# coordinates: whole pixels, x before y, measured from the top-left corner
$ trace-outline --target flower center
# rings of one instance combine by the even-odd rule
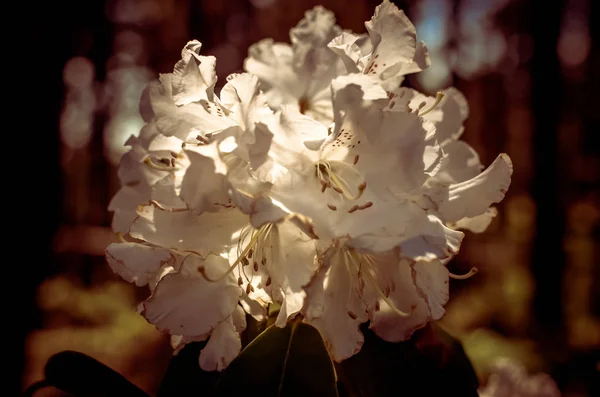
[[[342,162],[333,162],[321,160],[315,164],[316,176],[322,187],[322,192],[330,188],[348,200],[355,200],[360,198],[366,188],[366,183],[364,180],[354,187],[342,174],[342,172],[336,172],[333,166],[340,166]],[[353,177],[360,178],[360,173],[351,167],[346,167],[352,170]]]
[[[321,192],[324,193],[330,188],[334,193],[334,197],[329,196],[336,204],[330,202],[326,204],[330,211],[338,211],[338,204],[344,205],[344,209],[349,213],[367,209],[373,206],[373,201],[366,201],[362,204],[350,203],[345,203],[344,200],[354,202],[362,196],[367,186],[366,181],[363,180],[361,174],[352,166],[340,161],[330,161],[320,160],[315,165],[315,176],[321,185]]]
[[[378,271],[378,265],[376,259],[371,255],[360,253],[353,249],[345,246],[339,249],[337,255],[342,255],[341,262],[345,265],[346,269],[353,279],[354,287],[360,298],[363,298],[365,291],[365,285],[377,294],[378,298],[382,299],[395,313],[403,317],[409,317],[415,308],[411,308],[411,312],[405,312],[397,308],[395,304],[389,299],[389,295],[395,290],[395,284],[393,281],[383,289],[377,278]],[[350,310],[348,310],[348,315],[353,318],[357,316]],[[375,302],[375,311],[379,311],[379,301]]]
[[[421,102],[416,111],[418,116],[422,117],[423,116],[429,113],[437,108],[444,96],[444,93],[440,92],[437,92],[436,98],[433,104],[428,108],[424,110],[422,109],[424,108],[426,104],[425,102]]]
[[[299,110],[301,114],[305,114],[306,112],[309,108],[309,102],[306,97],[303,96],[298,100]]]
[[[220,276],[216,278],[212,278],[206,274],[206,270],[203,265],[197,269],[205,279],[210,282],[217,282],[222,280],[234,271],[238,267],[240,267],[240,276],[238,279],[238,286],[243,284],[242,274],[248,282],[247,293],[252,292],[253,288],[251,283],[254,272],[258,271],[259,265],[265,266],[267,263],[267,258],[263,244],[273,226],[273,223],[268,223],[255,230],[253,227],[246,227],[241,230],[239,234],[237,248],[237,259],[230,265],[229,269]],[[244,268],[252,263],[253,271],[250,277],[247,276]],[[267,286],[271,283],[267,279]]]

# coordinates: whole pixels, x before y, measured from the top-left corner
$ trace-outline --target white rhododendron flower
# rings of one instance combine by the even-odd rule
[[[478,390],[480,397],[560,397],[561,394],[555,382],[548,374],[544,373],[529,374],[523,365],[510,359],[502,357],[493,364],[492,370],[485,386]]]
[[[333,51],[328,48],[327,44],[342,32],[341,28],[335,24],[335,18],[332,12],[325,9],[320,5],[306,12],[305,17],[290,32],[291,45],[283,43],[276,43],[271,39],[265,39],[251,46],[244,66],[247,71],[259,77],[261,81],[261,87],[266,93],[270,105],[275,109],[283,105],[293,106],[301,112],[328,126],[333,119],[329,86],[332,79],[344,71],[344,66]]]
[[[337,53],[343,61],[348,73],[364,73],[376,77],[383,88],[390,91],[398,87],[404,79],[405,75],[419,72],[429,67],[430,61],[425,43],[417,41],[415,28],[406,15],[388,0],[384,0],[376,9],[372,19],[365,23],[368,33],[368,39],[363,35],[357,35],[345,32],[337,37],[329,43],[329,47]]]
[[[262,41],[251,48],[245,66],[249,73],[230,75],[217,95],[214,57],[200,55],[201,42],[189,41],[172,73],[164,74],[150,87],[142,105],[148,125],[126,144],[132,148],[123,157],[118,171],[122,186],[109,205],[114,214],[113,228],[123,240],[106,248],[107,262],[126,281],[150,288],[151,294],[139,307],[140,313],[159,329],[169,333],[176,353],[188,342],[207,341],[198,361],[204,370],[223,370],[240,352],[246,314],[264,321],[272,304],[279,309],[274,325],[284,328],[289,320],[298,316],[318,329],[333,359],[341,361],[359,352],[364,339],[358,327],[366,321],[379,337],[392,342],[407,340],[416,330],[444,315],[449,279],[470,277],[450,274],[444,265],[458,252],[466,230],[483,232],[497,212],[492,206],[502,200],[510,184],[513,164],[503,153],[486,169],[471,146],[459,140],[469,110],[465,98],[452,87],[431,97],[400,85],[405,75],[423,70],[429,63],[425,45],[416,41],[415,29],[401,10],[385,0],[366,24],[367,34],[357,35],[339,29],[331,12],[315,6],[291,32],[291,45]]]

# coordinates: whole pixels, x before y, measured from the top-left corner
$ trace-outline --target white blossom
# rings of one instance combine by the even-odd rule
[[[271,39],[265,39],[251,46],[249,50],[249,55],[244,64],[246,70],[260,78],[262,87],[266,92],[269,104],[276,110],[283,105],[288,105],[326,125],[330,124],[333,117],[331,105],[329,86],[333,78],[343,72],[343,66],[336,56],[327,46],[329,42],[341,33],[341,28],[335,24],[335,18],[332,12],[319,5],[305,13],[304,17],[290,32],[291,45],[283,43],[276,43]]]
[[[544,373],[528,374],[525,368],[519,363],[507,358],[503,358],[497,359],[493,366],[492,370],[485,387],[481,387],[478,391],[481,397],[560,397],[561,393],[553,379],[548,374]]]
[[[458,251],[465,235],[460,229],[483,232],[497,212],[491,205],[502,200],[510,184],[513,164],[503,153],[485,170],[475,150],[459,139],[469,110],[465,98],[452,87],[433,97],[399,86],[406,74],[421,71],[429,65],[425,44],[417,42],[414,26],[396,6],[385,0],[366,24],[367,35],[356,35],[337,27],[332,13],[321,7],[312,8],[290,33],[291,45],[264,40],[253,46],[244,66],[249,73],[232,74],[217,95],[214,57],[200,55],[201,42],[189,41],[172,73],[162,75],[150,88],[146,105],[152,110],[140,136],[129,139],[130,151],[124,155],[118,171],[122,187],[110,203],[114,213],[113,228],[123,240],[106,248],[106,258],[113,271],[129,282],[150,287],[151,296],[140,305],[140,312],[148,321],[170,334],[175,351],[193,341],[208,341],[198,360],[204,370],[222,370],[239,354],[246,313],[262,322],[272,304],[280,306],[275,325],[283,328],[292,317],[300,316],[319,330],[332,357],[339,362],[358,352],[364,340],[358,326],[367,321],[378,336],[392,343],[408,339],[414,331],[443,316],[450,278],[467,278],[449,273],[445,265]]]
[[[430,61],[425,43],[417,41],[415,28],[403,11],[388,0],[384,0],[376,9],[372,19],[365,23],[368,33],[368,41],[366,36],[345,32],[338,36],[329,43],[329,47],[339,55],[349,73],[362,73],[371,75],[377,78],[381,86],[388,91],[392,91],[402,83],[405,75],[419,72],[429,67]]]

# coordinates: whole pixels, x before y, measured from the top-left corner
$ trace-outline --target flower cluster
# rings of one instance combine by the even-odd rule
[[[459,139],[469,111],[465,99],[455,88],[431,97],[400,85],[405,75],[423,70],[429,65],[426,46],[416,40],[415,29],[403,12],[387,0],[383,1],[366,25],[367,33],[359,35],[338,28],[331,12],[319,6],[310,10],[291,32],[291,46],[266,39],[252,46],[245,62],[246,73],[230,75],[219,94],[215,93],[215,57],[200,55],[201,42],[189,41],[172,73],[164,74],[148,88],[147,125],[126,143],[132,148],[123,157],[118,171],[122,186],[109,206],[114,213],[113,228],[123,240],[106,248],[107,263],[126,281],[149,287],[152,295],[140,305],[140,313],[151,323],[170,334],[176,349],[192,341],[209,340],[200,355],[200,366],[207,370],[222,370],[240,351],[246,313],[263,320],[270,304],[280,308],[275,324],[281,327],[298,315],[319,330],[332,357],[339,362],[358,352],[364,340],[358,326],[368,321],[378,336],[389,341],[402,341],[431,320],[441,318],[448,295],[449,273],[444,264],[458,251],[466,229],[481,233],[496,214],[491,205],[502,200],[511,181],[512,161],[503,153],[484,171],[475,150]]]
[[[481,397],[502,397],[506,396],[515,397],[560,397],[561,393],[553,379],[548,374],[544,373],[529,374],[522,364],[505,357],[500,357],[492,366],[492,371],[487,381],[486,387],[481,387],[478,391]]]

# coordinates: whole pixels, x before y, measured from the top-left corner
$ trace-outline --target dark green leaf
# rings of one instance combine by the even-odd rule
[[[111,368],[87,355],[76,351],[63,351],[52,356],[47,363],[44,370],[47,383],[76,397],[105,397],[112,396],[135,397],[148,397],[147,394]]]
[[[305,396],[333,397],[337,396],[335,372],[319,332],[311,326],[295,320],[284,328],[272,326],[250,343],[222,374],[216,386],[216,396],[258,395],[266,397],[280,397]]]
[[[437,327],[429,326],[417,332],[409,341],[398,343],[389,343],[379,338],[365,326],[362,330],[365,336],[365,342],[359,353],[337,365],[337,370],[340,382],[340,396],[382,397],[395,396],[410,397],[414,396],[453,395],[464,397],[477,396],[477,379],[474,371],[459,342]]]
[[[200,352],[206,344],[206,342],[195,342],[187,345],[175,356],[172,358],[168,368],[160,386],[157,397],[178,397],[193,396],[197,397],[208,396],[212,396],[211,392],[219,377],[219,372],[207,372],[202,370],[199,365],[199,358]]]

